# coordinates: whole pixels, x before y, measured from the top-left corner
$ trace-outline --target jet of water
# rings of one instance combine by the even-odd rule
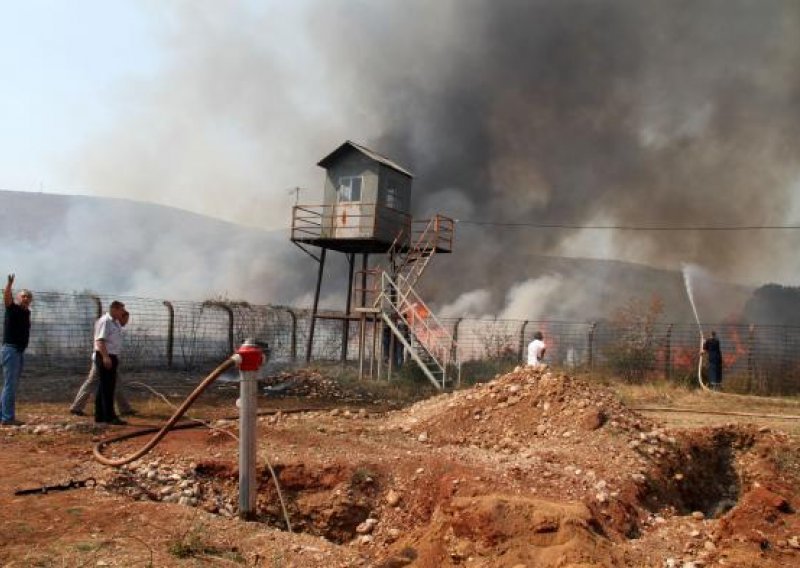
[[[687,293],[698,327],[700,333],[701,343],[703,340],[703,333],[696,306],[691,282],[690,273],[693,267],[691,265],[683,263],[682,268],[682,272]],[[697,375],[698,381],[702,389],[707,390],[709,389],[704,383],[702,377],[702,358],[699,358],[698,363]]]
[[[694,298],[690,275],[690,273],[692,266],[688,264],[684,263],[682,266],[682,272],[684,280],[686,291],[697,323],[699,328],[702,336],[702,329],[699,318]]]

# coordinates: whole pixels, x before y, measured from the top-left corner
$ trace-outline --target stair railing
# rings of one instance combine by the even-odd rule
[[[396,315],[407,327],[409,332],[438,368],[435,372],[441,374],[441,388],[445,388],[448,375],[448,368],[455,368],[457,381],[460,385],[460,361],[457,344],[447,329],[419,296],[403,275],[398,275],[398,282],[394,281],[385,271],[382,276],[381,294],[375,306],[380,307],[385,319],[391,319],[391,315]],[[426,317],[418,317],[419,307],[426,312]],[[414,357],[421,367],[425,367],[419,357]],[[416,349],[412,347],[409,352],[414,353]],[[426,372],[431,379],[431,372]],[[404,346],[407,343],[403,337]],[[408,316],[414,314],[413,319]],[[389,326],[394,330],[395,326]]]

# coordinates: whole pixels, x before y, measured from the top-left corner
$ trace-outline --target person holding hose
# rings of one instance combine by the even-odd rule
[[[703,342],[701,355],[705,354],[707,358],[709,385],[712,390],[720,390],[722,379],[722,370],[723,362],[721,352],[720,343],[717,337],[716,331],[711,331],[710,337]]]
[[[15,278],[15,274],[9,274],[3,295],[4,296],[5,314],[3,334],[2,353],[3,387],[0,396],[0,425],[7,426],[18,426],[24,423],[16,419],[15,408],[17,386],[24,366],[24,354],[29,342],[31,323],[31,315],[30,306],[33,300],[33,294],[27,289],[20,290],[17,296],[17,302],[15,302],[12,293],[12,288]]]

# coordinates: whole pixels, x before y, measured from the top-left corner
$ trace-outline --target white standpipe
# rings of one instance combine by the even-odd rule
[[[251,341],[247,340],[237,352],[242,358],[240,366],[240,391],[239,406],[240,413],[239,436],[239,517],[245,519],[251,519],[255,514],[258,483],[256,466],[257,462],[257,372],[264,360],[264,355],[260,348]]]
[[[257,482],[256,477],[256,457],[257,439],[256,430],[257,408],[257,388],[256,373],[252,371],[240,371],[240,414],[239,467],[239,482],[240,488],[239,505],[240,517],[251,517],[255,511]]]

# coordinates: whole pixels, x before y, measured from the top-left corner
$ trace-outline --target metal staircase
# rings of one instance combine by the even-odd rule
[[[416,222],[411,234],[399,235],[393,243],[389,251],[389,267],[367,271],[367,277],[373,279],[369,291],[374,299],[371,310],[380,319],[432,383],[441,390],[460,384],[460,361],[458,355],[458,347],[451,334],[420,297],[414,288],[436,251],[449,251],[452,244],[453,220],[439,215],[429,220]]]
[[[460,373],[461,367],[458,355],[458,347],[451,334],[409,284],[407,278],[401,274],[394,280],[384,271],[381,275],[381,292],[376,302],[382,321],[391,331],[396,341],[399,341],[434,386],[441,390],[460,385]]]
[[[404,276],[408,287],[414,287],[421,277],[430,260],[435,253],[443,244],[448,247],[452,245],[452,220],[438,215],[428,220],[415,222],[410,237],[410,245],[406,251],[401,250],[402,242],[396,238],[389,252],[389,257],[394,269],[391,273]]]

